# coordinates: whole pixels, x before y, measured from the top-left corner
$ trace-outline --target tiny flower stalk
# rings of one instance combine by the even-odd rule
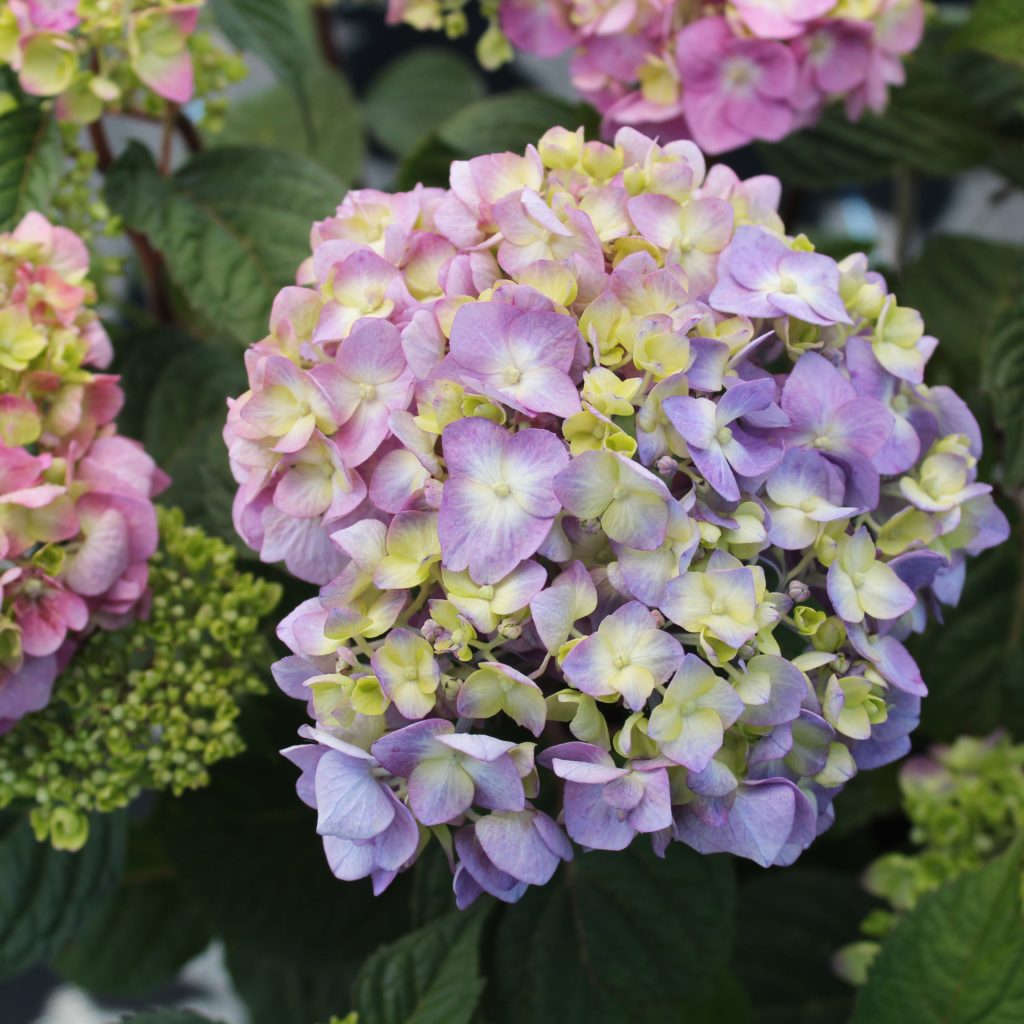
[[[834,818],[836,797],[855,774],[904,756],[928,688],[904,643],[943,602],[956,601],[967,557],[1006,538],[1008,526],[977,474],[981,435],[953,390],[923,385],[921,373],[935,344],[860,256],[838,263],[787,232],[776,210],[780,188],[766,177],[743,182],[688,143],[660,144],[626,127],[605,144],[556,127],[522,154],[491,154],[453,163],[449,188],[391,194],[355,189],[312,231],[313,255],[274,303],[268,334],[247,353],[248,391],[231,401],[224,435],[236,480],[235,525],[248,545],[321,590],[283,619],[277,634],[292,653],[276,668],[282,687],[305,702],[314,723],[286,754],[300,768],[299,796],[315,808],[329,866],[340,879],[370,878],[379,892],[438,835],[450,836],[455,903],[463,908],[484,893],[513,902],[582,849],[623,850],[631,841],[735,854],[765,866],[790,864]],[[746,114],[784,123],[785,43],[744,35],[732,75],[760,83]],[[747,27],[798,38],[815,20],[796,2],[773,16],[763,4],[735,5]],[[8,518],[16,537],[34,508],[22,500]],[[669,94],[660,68],[644,81],[651,98]],[[733,52],[735,40],[715,37],[707,53]],[[10,465],[16,495],[23,468]],[[60,516],[32,528],[58,529]]]

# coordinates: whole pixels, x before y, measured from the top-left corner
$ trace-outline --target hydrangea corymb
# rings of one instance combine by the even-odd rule
[[[952,390],[922,383],[935,342],[860,255],[838,263],[785,231],[776,211],[779,182],[763,177],[742,181],[685,141],[663,147],[628,127],[608,146],[556,128],[523,155],[503,153],[452,164],[450,189],[352,193],[312,231],[313,255],[274,303],[269,335],[246,353],[250,390],[231,402],[225,435],[238,484],[234,522],[247,543],[322,589],[282,621],[278,634],[294,653],[274,667],[281,688],[306,702],[314,722],[286,755],[302,769],[298,794],[316,809],[331,870],[343,880],[371,876],[378,891],[411,864],[432,834],[448,851],[460,907],[485,891],[507,901],[546,881],[574,847],[619,850],[634,840],[733,853],[765,865],[790,863],[833,818],[833,799],[849,778],[905,754],[926,686],[902,641],[959,594],[965,558],[1004,539],[1008,524],[976,476],[980,431]]]
[[[512,57],[511,45],[545,58],[572,49],[571,75],[575,86],[604,116],[604,128],[610,133],[625,125],[647,130],[663,139],[693,138],[706,152],[716,153],[742,146],[756,139],[776,141],[817,121],[826,105],[842,100],[851,119],[868,109],[879,112],[886,107],[889,87],[904,83],[903,57],[917,47],[924,30],[923,0],[667,0],[606,0],[495,0],[480,7],[492,20],[477,49],[487,67]],[[464,0],[389,0],[388,19],[422,29],[446,29],[450,35],[465,31]]]
[[[113,357],[110,341],[91,304],[96,297],[87,277],[89,258],[85,243],[70,230],[52,225],[39,213],[29,213],[13,232],[0,235],[0,733],[24,715],[46,706],[54,680],[92,629],[116,629],[145,614],[149,604],[148,563],[157,546],[157,520],[152,498],[168,480],[138,443],[117,434],[114,420],[124,401],[118,377],[103,372]]]

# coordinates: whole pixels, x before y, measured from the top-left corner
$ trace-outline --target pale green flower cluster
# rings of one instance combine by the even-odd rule
[[[910,840],[917,849],[914,853],[889,853],[870,864],[864,879],[867,890],[889,903],[889,908],[875,910],[861,925],[867,940],[845,946],[836,957],[836,970],[850,982],[862,984],[879,949],[879,941],[893,929],[901,914],[913,909],[922,896],[964,872],[979,868],[1003,852],[1024,827],[1024,744],[1014,745],[1006,734],[996,734],[986,739],[962,736],[951,745],[934,748],[929,755],[909,760],[899,775],[904,809],[911,823]]]
[[[185,522],[180,510],[159,509],[160,547],[150,562],[151,612],[148,618],[122,630],[93,634],[58,680],[48,707],[27,717],[0,739],[0,809],[19,800],[31,805],[30,818],[38,839],[63,849],[78,849],[87,841],[89,813],[123,808],[145,789],[167,789],[176,794],[208,784],[210,765],[241,752],[243,744],[237,725],[241,698],[265,690],[264,669],[271,655],[259,622],[275,608],[281,594],[278,585],[238,570],[233,548]]]

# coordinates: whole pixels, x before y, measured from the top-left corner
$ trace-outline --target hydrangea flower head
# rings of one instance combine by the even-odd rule
[[[103,372],[112,358],[111,344],[91,305],[95,298],[88,276],[88,251],[79,236],[30,212],[12,232],[0,235],[0,530],[0,732],[6,731],[22,716],[46,706],[54,682],[84,638],[94,629],[116,629],[148,613],[148,562],[157,546],[157,519],[152,500],[168,480],[138,443],[117,435],[114,421],[124,399],[116,377]],[[40,10],[60,10],[41,3]]]
[[[24,93],[56,100],[57,117],[80,124],[97,120],[107,107],[148,106],[165,101],[181,106],[198,94],[214,91],[245,72],[238,62],[213,51],[204,38],[197,45],[196,28],[205,0],[185,4],[177,0],[135,0],[117,5],[89,3],[84,0],[10,0],[0,12],[0,63],[12,68]],[[193,60],[193,50],[203,59]]]
[[[665,139],[692,139],[708,153],[724,152],[758,140],[775,141],[816,122],[827,105],[843,101],[849,118],[858,118],[866,108],[879,113],[887,106],[889,86],[904,84],[903,58],[918,46],[924,31],[923,0],[716,0],[704,3],[657,0],[587,3],[576,0],[497,0],[481,6],[491,21],[478,46],[480,61],[490,67],[512,56],[512,46],[545,59],[572,50],[571,75],[577,90],[603,114],[606,135],[628,125]],[[465,0],[389,0],[387,20],[458,35],[466,30]]]
[[[524,154],[498,154],[452,165],[451,190],[418,188],[396,196],[354,191],[313,232],[313,255],[275,304],[269,332],[247,355],[250,390],[230,403],[225,435],[238,485],[234,521],[247,543],[321,589],[286,618],[278,633],[292,653],[275,671],[286,692],[305,700],[316,724],[287,755],[302,769],[300,796],[317,808],[328,860],[338,878],[370,877],[379,891],[435,836],[448,853],[460,908],[486,892],[511,902],[579,851],[650,842],[660,855],[677,840],[704,852],[730,852],[765,865],[791,863],[834,818],[833,801],[850,777],[904,755],[927,687],[902,641],[959,592],[966,557],[1005,538],[1008,526],[976,472],[981,440],[974,420],[952,392],[920,383],[933,344],[860,257],[837,263],[786,232],[776,212],[777,182],[731,180],[689,143],[658,144],[627,127],[610,147],[555,128]],[[371,263],[380,288],[357,315],[337,313],[339,265]],[[748,18],[788,37],[819,17],[820,4],[790,3],[774,19],[747,3]]]

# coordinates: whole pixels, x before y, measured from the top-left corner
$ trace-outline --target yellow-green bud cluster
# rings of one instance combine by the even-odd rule
[[[890,853],[871,863],[864,878],[868,890],[888,903],[890,908],[875,910],[862,924],[862,931],[869,939],[841,949],[836,961],[840,973],[855,984],[863,983],[882,939],[892,930],[900,914],[912,909],[922,896],[966,871],[978,869],[1003,852],[1024,828],[1024,744],[1014,745],[1006,735],[997,734],[987,739],[961,737],[949,746],[935,748],[929,755],[908,761],[900,775],[904,809],[911,823],[910,839],[919,849],[914,854]]]
[[[236,569],[234,549],[195,526],[186,526],[180,510],[159,509],[160,546],[150,563],[151,615],[120,631],[94,633],[56,683],[49,706],[25,718],[0,740],[0,808],[19,800],[29,804],[32,824],[38,838],[60,848],[77,849],[87,840],[87,815],[94,811],[109,812],[126,805],[145,789],[167,789],[176,794],[208,784],[210,766],[243,750],[237,722],[242,697],[263,691],[270,651],[259,625],[280,600],[280,586]]]

